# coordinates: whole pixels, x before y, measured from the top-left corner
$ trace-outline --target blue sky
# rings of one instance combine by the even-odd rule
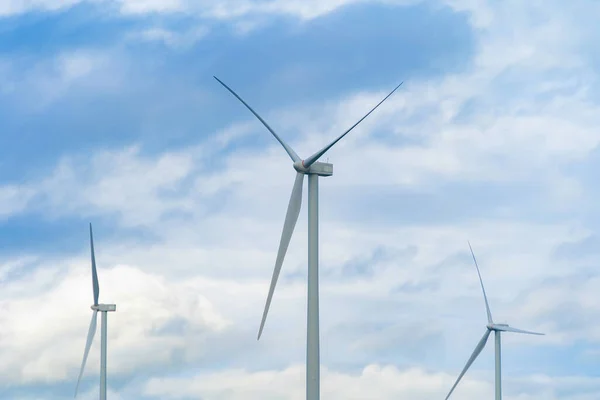
[[[590,1],[349,0],[230,0],[218,2],[178,0],[0,1],[0,355],[0,397],[15,399],[72,399],[90,316],[91,293],[87,223],[94,223],[102,302],[115,302],[119,310],[109,317],[109,382],[111,399],[295,400],[304,398],[306,235],[306,203],[296,227],[261,342],[256,337],[294,174],[285,152],[253,116],[211,77],[215,74],[241,94],[305,158],[351,125],[401,81],[405,82],[395,95],[326,155],[334,165],[334,176],[320,181],[322,397],[330,399],[443,398],[485,329],[485,310],[466,240],[470,240],[478,257],[495,321],[547,333],[546,337],[503,336],[504,398],[524,400],[588,400],[600,398],[598,306],[600,209],[596,200],[600,114],[597,3]],[[493,393],[493,346],[488,346],[455,391],[455,398],[481,399]],[[92,348],[80,398],[97,398],[99,345]]]

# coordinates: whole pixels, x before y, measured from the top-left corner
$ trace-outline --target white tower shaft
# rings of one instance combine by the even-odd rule
[[[316,174],[308,174],[308,273],[307,318],[307,346],[306,383],[307,387],[306,396],[306,400],[319,400],[320,396],[320,362],[319,317],[319,281],[318,258],[318,184],[319,176]]]
[[[497,330],[495,332],[495,400],[502,400],[501,377],[501,332]]]
[[[106,400],[106,377],[107,355],[107,311],[101,311],[101,355],[100,378],[100,400]]]

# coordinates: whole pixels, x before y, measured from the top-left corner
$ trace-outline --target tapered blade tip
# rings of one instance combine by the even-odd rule
[[[403,85],[404,81],[401,81],[390,93],[388,96],[388,97],[392,94],[399,88]]]

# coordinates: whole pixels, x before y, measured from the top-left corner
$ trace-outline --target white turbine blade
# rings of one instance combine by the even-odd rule
[[[531,331],[523,330],[515,328],[508,326],[501,326],[495,325],[494,328],[496,330],[508,332],[520,333],[522,334],[541,335],[545,335],[544,333],[540,333]]]
[[[492,316],[486,294],[482,280],[480,272],[474,253],[470,244],[470,242],[468,242],[469,247],[476,267],[481,286],[485,302],[486,309],[488,321],[489,325],[493,323]]]
[[[446,397],[445,400],[447,400],[450,396],[464,375],[475,360],[481,352],[485,346],[491,331],[486,329],[486,331],[482,338],[477,345],[474,351],[470,357],[462,371]]]
[[[285,255],[293,233],[295,225],[297,221],[301,207],[302,197],[302,191],[304,174],[300,173],[297,173],[295,180],[288,207],[282,232],[274,270],[273,273],[268,295],[265,306],[258,335],[258,339],[260,339],[274,292],[275,288]]]
[[[272,134],[280,143],[293,161],[295,162],[300,161],[300,158],[290,146],[282,140],[270,126],[263,120],[261,116],[250,107],[240,96],[224,83],[215,76],[212,76],[220,83],[230,92],[252,112],[257,118]]]
[[[89,329],[82,363],[79,375],[77,382],[75,393],[76,398],[81,378],[83,374],[86,363],[89,353],[93,340],[96,331],[97,323],[97,312],[98,311],[94,310]]]
[[[309,157],[303,161],[303,166],[306,168],[310,167],[316,161],[327,151],[340,140],[352,130],[365,119],[388,98],[404,83],[402,82],[397,86],[382,100],[365,115],[340,136],[325,147],[316,153]]]
[[[99,297],[99,286],[97,272],[95,256],[93,240],[92,225],[90,222],[90,238],[91,254],[92,270],[93,292],[94,301],[94,305],[98,305]]]

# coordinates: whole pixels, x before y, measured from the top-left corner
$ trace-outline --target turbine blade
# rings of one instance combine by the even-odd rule
[[[274,270],[261,322],[258,335],[258,339],[260,339],[266,320],[268,312],[282,265],[284,258],[298,218],[301,207],[302,197],[302,191],[304,174],[300,173],[297,173],[290,199],[282,232]]]
[[[515,328],[508,326],[501,326],[495,325],[494,328],[496,330],[508,332],[520,333],[522,334],[541,335],[545,335],[544,333],[540,333],[531,331],[523,330]]]
[[[90,222],[90,239],[91,253],[92,271],[93,291],[94,301],[94,305],[98,305],[99,297],[99,286],[97,272],[95,256],[93,240],[92,225]]]
[[[268,125],[266,121],[263,120],[261,116],[250,107],[240,96],[224,83],[215,76],[212,76],[230,92],[251,111],[254,115],[272,134],[279,142],[283,147],[290,157],[294,162],[300,161],[300,158],[291,147],[280,138],[272,128]]]
[[[476,267],[481,286],[485,302],[486,309],[488,321],[489,325],[493,323],[492,316],[486,294],[482,280],[482,279],[474,253],[471,246],[470,242],[468,242],[469,247]]]
[[[491,332],[488,328],[482,338],[477,345],[474,351],[470,357],[462,371],[446,397],[445,400],[447,400],[450,396],[464,375],[475,360],[481,352],[485,346],[489,336]]]
[[[334,145],[352,130],[365,119],[377,108],[395,92],[403,83],[402,82],[397,86],[382,100],[365,115],[335,140],[325,147],[316,153],[309,157],[303,161],[303,165],[306,169],[315,162],[326,152]]]
[[[77,382],[75,393],[75,397],[77,397],[78,390],[81,378],[83,374],[86,363],[89,353],[93,340],[96,331],[97,323],[97,312],[98,311],[94,310],[89,329],[82,363],[80,371]]]

